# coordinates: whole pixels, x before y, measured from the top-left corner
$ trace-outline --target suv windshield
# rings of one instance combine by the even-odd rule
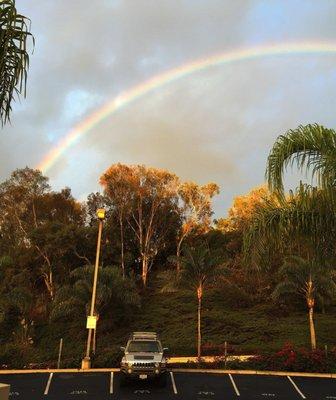
[[[129,353],[140,352],[159,352],[159,346],[157,341],[130,341],[127,350]]]

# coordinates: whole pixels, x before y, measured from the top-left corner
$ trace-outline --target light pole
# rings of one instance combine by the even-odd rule
[[[100,251],[102,231],[103,226],[103,222],[105,218],[105,209],[97,209],[97,216],[99,220],[98,235],[96,255],[93,284],[91,304],[90,315],[87,319],[94,317],[94,313],[96,296],[96,292],[98,275],[99,263]],[[88,336],[87,341],[86,354],[82,361],[82,369],[90,369],[91,365],[90,354],[91,341],[93,328],[89,327],[88,328]]]

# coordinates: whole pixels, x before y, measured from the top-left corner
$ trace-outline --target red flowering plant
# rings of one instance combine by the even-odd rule
[[[281,350],[275,353],[262,355],[255,357],[252,361],[253,367],[256,369],[271,370],[278,370],[302,372],[333,372],[336,368],[336,351],[332,351],[328,354],[321,350],[310,351],[304,348],[295,349],[292,343],[288,342],[284,344]]]

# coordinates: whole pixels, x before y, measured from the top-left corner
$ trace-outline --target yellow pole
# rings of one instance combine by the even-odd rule
[[[91,303],[90,316],[94,316],[94,312],[96,296],[96,292],[98,276],[99,262],[101,242],[102,231],[103,225],[103,219],[99,219],[99,223],[98,236],[97,244],[96,257],[94,273],[93,287]],[[88,369],[91,367],[90,356],[90,350],[92,334],[92,329],[88,329],[88,334],[86,351],[86,355],[84,359],[82,361],[82,369]]]

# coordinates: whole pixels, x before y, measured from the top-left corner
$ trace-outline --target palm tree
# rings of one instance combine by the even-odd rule
[[[214,256],[205,245],[202,245],[194,248],[185,248],[183,256],[181,260],[182,268],[180,276],[180,283],[191,288],[195,291],[198,300],[197,323],[197,355],[199,359],[201,356],[201,342],[202,338],[201,333],[201,325],[202,303],[204,292],[207,287],[215,278],[220,272],[220,266],[218,257]]]
[[[269,187],[275,196],[257,209],[250,229],[245,238],[245,253],[250,252],[251,246],[256,248],[257,252],[265,248],[264,244],[269,241],[284,242],[284,237],[292,237],[292,235],[309,237],[321,257],[321,252],[329,247],[336,228],[336,221],[334,217],[336,210],[336,132],[318,125],[299,126],[296,130],[291,130],[277,139],[268,158],[266,174]],[[302,184],[286,198],[284,194],[283,181],[283,175],[286,168],[295,164],[301,172],[311,172],[313,177],[317,179],[317,187]]]
[[[291,254],[300,243],[304,243],[311,248],[310,255],[327,258],[334,255],[334,250],[332,238],[335,237],[336,225],[336,218],[333,217],[336,209],[336,197],[330,196],[330,192],[318,188],[300,184],[295,192],[291,192],[286,198],[275,196],[266,199],[263,203],[256,207],[248,229],[245,233],[244,238],[244,244],[245,258],[252,260],[258,260],[264,254],[267,249],[272,248],[280,253]]]
[[[94,267],[90,265],[83,267],[79,267],[72,271],[71,276],[73,280],[73,284],[63,286],[58,291],[55,298],[54,305],[51,316],[54,320],[60,317],[71,317],[80,313],[84,316],[88,314],[92,292],[92,280]],[[139,305],[139,298],[134,285],[130,278],[124,278],[117,267],[107,266],[99,268],[98,280],[96,298],[96,303],[95,314],[97,318],[112,304],[122,306],[132,306],[134,307]],[[95,328],[93,339],[93,352],[95,352],[96,342],[96,330]]]
[[[278,137],[268,157],[266,174],[269,186],[272,191],[283,192],[283,174],[285,169],[289,166],[296,164],[300,171],[311,171],[313,176],[317,178],[319,185],[324,188],[334,186],[336,182],[336,132],[332,129],[328,129],[322,126],[315,124],[311,124],[304,126],[300,126],[294,130],[290,130],[284,135]]]
[[[336,285],[334,279],[334,272],[329,268],[324,267],[315,259],[309,261],[297,256],[292,256],[287,258],[279,271],[279,275],[282,280],[276,287],[272,295],[273,299],[277,300],[282,299],[288,300],[288,296],[299,296],[304,298],[307,305],[309,322],[311,345],[312,350],[316,350],[316,338],[314,322],[314,307],[317,301],[323,308],[326,301],[330,301],[336,293]]]
[[[34,45],[34,39],[30,32],[29,24],[29,20],[22,15],[18,14],[15,5],[15,0],[2,0],[0,3],[0,118],[3,125],[10,119],[11,103],[15,95],[26,94],[26,84],[27,72],[29,65],[29,58],[27,50],[27,42],[29,37],[32,38]]]

